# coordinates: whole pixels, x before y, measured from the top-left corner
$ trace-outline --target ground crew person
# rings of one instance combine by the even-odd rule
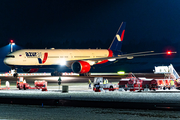
[[[105,78],[103,84],[106,84],[106,80]]]
[[[104,83],[102,84],[108,84],[108,79],[104,79]]]
[[[174,87],[174,80],[171,80],[170,83],[172,87],[173,89]]]
[[[91,80],[89,79],[88,85],[89,83],[89,89],[91,89]]]
[[[108,79],[106,79],[106,84],[108,84]]]

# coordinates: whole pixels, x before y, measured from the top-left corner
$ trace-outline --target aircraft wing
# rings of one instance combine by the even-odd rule
[[[139,52],[135,53],[125,54],[119,55],[115,57],[110,57],[96,58],[86,59],[82,59],[72,60],[75,61],[81,61],[79,60],[88,61],[99,61],[106,60],[113,61],[117,59],[133,59],[135,57],[146,56],[159,55],[163,54],[167,54],[167,52],[158,53],[154,53],[154,51],[147,51],[145,52]],[[173,53],[178,53],[176,52],[170,52]]]

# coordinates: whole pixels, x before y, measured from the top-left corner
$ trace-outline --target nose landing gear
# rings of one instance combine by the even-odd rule
[[[18,77],[18,73],[14,73],[13,76],[14,77]]]
[[[11,74],[13,74],[13,77],[18,77],[17,69],[11,69]]]

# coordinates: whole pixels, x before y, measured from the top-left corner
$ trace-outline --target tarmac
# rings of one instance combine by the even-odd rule
[[[70,82],[65,81],[65,77],[64,79],[63,77],[64,83],[62,83],[60,87],[57,84],[57,82],[52,82],[52,77],[49,83],[48,81],[48,91],[34,90],[18,90],[16,87],[16,81],[12,80],[11,82],[10,80],[10,89],[8,90],[0,90],[0,103],[7,104],[11,104],[34,105],[39,105],[44,106],[48,105],[53,106],[61,106],[82,107],[87,107],[106,108],[133,109],[151,109],[155,110],[160,109],[165,110],[163,109],[174,110],[180,110],[180,90],[172,89],[174,90],[166,90],[148,91],[136,92],[122,91],[118,90],[114,91],[103,90],[100,92],[94,92],[93,89],[89,89],[88,86],[88,78],[82,78],[81,81],[85,80],[83,81],[85,82],[80,82],[77,80],[78,81],[74,84],[74,80],[71,76],[71,78]],[[32,78],[28,78],[27,81],[32,87],[34,79]],[[68,86],[68,91],[66,92],[62,92],[62,86]],[[113,79],[113,84],[117,84],[119,80],[119,78],[115,79],[117,80]],[[6,86],[1,86],[2,89]],[[1,82],[4,84],[5,81]]]
[[[0,103],[13,104],[35,105],[44,105],[63,106],[84,107],[116,108],[123,108],[144,109],[166,109],[179,110],[180,108],[180,91],[174,90],[169,91],[167,90],[163,91],[159,91],[135,92],[123,92],[118,90],[114,91],[112,91],[104,90],[100,92],[95,92],[91,89],[87,90],[70,90],[67,92],[62,92],[62,90],[49,89],[48,91],[34,90],[19,90],[13,89],[15,90],[1,90],[0,93]]]

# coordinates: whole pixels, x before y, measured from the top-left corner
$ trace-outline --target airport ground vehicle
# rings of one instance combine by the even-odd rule
[[[47,82],[43,80],[44,81],[34,81],[34,83],[35,87],[31,87],[27,82],[26,84],[26,79],[25,81],[24,77],[18,77],[17,83],[16,84],[18,89],[19,87],[19,90],[24,89],[24,90],[29,89],[42,89],[42,91],[47,91]]]
[[[158,87],[161,89],[165,89],[163,90],[167,89],[176,88],[179,86],[179,82],[178,82],[180,78],[180,77],[174,68],[172,64],[168,65],[170,66],[158,66],[156,67],[155,65],[155,70],[153,70],[155,74],[164,74],[164,79],[157,79]]]
[[[24,89],[25,90],[30,88],[30,86],[27,82],[26,84],[26,79],[25,81],[24,77],[18,77],[18,79],[16,83],[17,87],[19,90]]]
[[[179,88],[180,86],[180,84],[179,79],[156,79],[158,86],[159,89],[163,89],[164,90],[168,89],[171,90],[169,89]]]
[[[119,83],[119,87],[120,89],[124,89],[126,92],[127,90],[134,91],[138,90],[140,91],[148,88],[150,90],[154,90],[158,89],[158,85],[156,80],[154,79],[138,78],[137,79],[133,73],[129,73],[128,77],[120,79]]]
[[[118,82],[119,88],[120,89],[124,89],[126,92],[128,90],[133,91],[138,90],[142,90],[142,80],[139,79],[135,77],[136,76],[132,73],[129,73],[128,77],[120,79],[119,84]]]
[[[96,92],[100,92],[102,89],[105,90],[113,91],[119,89],[118,86],[118,85],[110,83],[109,84],[107,79],[103,79],[103,77],[95,77],[94,79],[93,86],[93,90]]]
[[[126,78],[122,78],[119,82],[119,87],[120,89],[124,89],[125,91],[129,90],[132,91],[139,90],[143,90],[142,85],[142,80],[139,79],[135,77],[128,77]]]
[[[10,89],[10,84],[9,81],[6,81],[5,84],[6,87],[1,87],[1,84],[0,84],[0,90],[7,90],[7,89]],[[1,82],[0,82],[1,83]]]
[[[176,89],[180,90],[180,81],[178,80],[179,81],[175,81],[175,83],[174,83],[176,87]]]
[[[158,87],[157,80],[155,79],[142,79],[143,81],[142,85],[143,91],[146,87],[147,88],[150,90],[154,90],[154,91],[158,89]]]

